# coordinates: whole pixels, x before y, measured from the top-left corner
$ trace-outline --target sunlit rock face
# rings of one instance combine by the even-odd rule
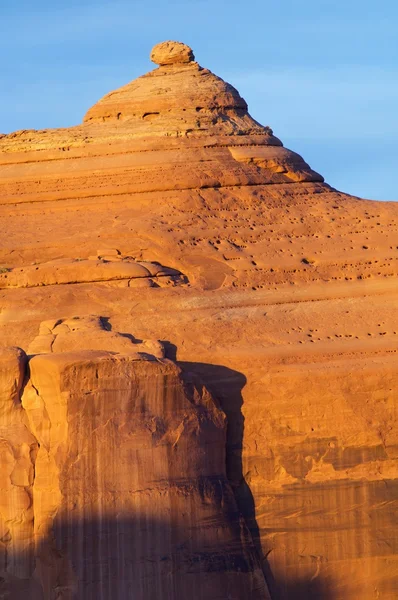
[[[235,498],[226,476],[226,416],[195,376],[183,375],[176,363],[160,357],[161,344],[155,341],[137,342],[101,327],[101,319],[93,317],[53,322],[55,342],[63,342],[64,351],[37,354],[31,357],[25,373],[26,357],[20,349],[6,349],[1,356],[1,384],[4,389],[1,436],[2,484],[0,497],[3,535],[4,592],[16,599],[29,592],[34,598],[66,600],[108,598],[129,599],[219,598],[223,596],[236,600],[268,597],[265,581],[249,531],[237,508]],[[93,333],[114,348],[114,352],[83,349],[93,344]],[[74,352],[65,351],[66,343],[75,348]],[[50,328],[51,322],[45,322],[40,329]]]
[[[264,584],[245,523],[240,519],[232,491],[225,475],[225,417],[205,390],[183,380],[180,370],[172,362],[161,360],[138,360],[134,357],[97,351],[36,356],[30,362],[31,379],[23,395],[23,405],[40,446],[36,462],[36,474],[34,490],[35,530],[38,542],[37,563],[46,597],[51,597],[57,587],[63,586],[62,598],[138,598],[218,598],[223,594],[236,600],[254,598]]]
[[[0,221],[5,233],[0,236],[0,347],[24,347],[30,362],[20,350],[7,350],[1,368],[2,404],[0,551],[4,559],[0,592],[12,591],[13,600],[103,597],[158,598],[160,583],[170,598],[266,598],[265,578],[273,600],[375,600],[395,600],[398,594],[396,514],[397,442],[398,203],[365,201],[334,190],[299,155],[285,148],[269,127],[254,121],[240,92],[197,62],[189,45],[170,40],[155,46],[150,56],[157,68],[103,97],[88,110],[81,125],[64,129],[18,132],[0,137]],[[200,375],[204,387],[187,386],[185,371]],[[18,399],[23,388],[23,409]]]

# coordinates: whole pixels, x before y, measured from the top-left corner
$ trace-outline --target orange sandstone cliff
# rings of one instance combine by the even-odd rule
[[[393,600],[398,596],[397,533],[395,527],[398,484],[397,454],[398,204],[367,201],[335,191],[295,153],[249,115],[245,101],[234,88],[197,63],[189,46],[167,41],[151,51],[158,68],[104,97],[88,111],[81,125],[67,129],[17,132],[0,137],[0,403],[0,598],[42,600],[220,600],[270,599]]]

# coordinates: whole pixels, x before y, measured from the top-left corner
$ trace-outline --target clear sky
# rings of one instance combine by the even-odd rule
[[[5,133],[19,129],[37,129],[69,126],[79,123],[87,109],[106,93],[151,69],[148,53],[154,44],[167,39],[182,41],[192,46],[198,61],[237,87],[248,103],[252,116],[265,125],[270,125],[286,146],[300,153],[333,187],[365,198],[398,200],[398,0],[252,0],[248,2],[233,0],[0,0],[0,45],[1,55],[0,132]]]

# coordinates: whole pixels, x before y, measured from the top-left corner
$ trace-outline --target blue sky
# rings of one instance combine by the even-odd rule
[[[218,0],[152,1],[132,0],[0,0],[0,47],[1,55],[0,132],[4,133],[19,129],[35,129],[70,126],[79,123],[87,109],[106,93],[151,69],[148,52],[155,43],[168,39],[175,39],[191,45],[199,62],[237,87],[248,103],[251,115],[265,125],[270,125],[286,146],[298,152],[336,188],[365,198],[398,200],[398,34],[398,2],[394,0],[283,0],[254,0],[250,2]]]

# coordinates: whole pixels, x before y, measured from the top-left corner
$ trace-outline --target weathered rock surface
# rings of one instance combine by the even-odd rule
[[[107,319],[94,315],[76,316],[69,319],[60,319],[45,321],[41,323],[38,336],[32,342],[28,348],[28,354],[32,355],[89,350],[99,350],[128,353],[132,357],[139,359],[149,358],[154,359],[161,359],[165,356],[163,344],[155,340],[148,340],[136,341],[131,334],[125,335],[112,331]]]
[[[157,44],[152,50],[150,57],[153,62],[159,65],[165,66],[164,65],[188,63],[194,60],[193,50],[188,46],[180,42],[168,41]]]
[[[125,257],[118,255],[106,255],[102,257],[89,257],[85,259],[59,259],[43,263],[36,263],[22,268],[4,269],[0,274],[0,288],[19,287],[34,287],[48,285],[54,285],[97,282],[124,282],[128,286],[132,286],[138,280],[148,281],[148,287],[158,286],[151,277],[167,277],[169,282],[173,280],[175,284],[183,283],[184,279],[179,271],[161,266],[157,263],[135,261],[130,257]]]
[[[34,567],[34,525],[33,492],[35,461],[38,448],[37,440],[30,431],[27,417],[21,406],[20,396],[25,374],[26,356],[20,348],[7,348],[0,351],[0,516],[0,596],[8,599],[10,592],[13,599],[27,597],[36,600],[36,586],[32,578]]]
[[[200,382],[182,372],[173,362],[159,357],[161,346],[158,342],[133,343],[129,338],[100,327],[100,319],[93,317],[42,323],[40,339],[53,332],[54,341],[48,353],[35,355],[30,360],[21,403],[22,383],[25,376],[26,355],[17,348],[5,349],[0,356],[1,408],[0,422],[2,478],[0,491],[3,556],[2,584],[5,597],[59,600],[110,598],[143,600],[163,598],[172,600],[177,597],[248,599],[269,597],[257,553],[226,476],[226,417]],[[86,349],[95,346],[95,334],[98,347],[105,345],[114,352]],[[135,346],[147,352],[131,351]]]
[[[63,351],[101,352],[82,366],[82,356],[70,359],[80,374],[86,369],[91,383],[94,361],[100,361],[108,382],[123,368],[132,369],[171,369],[176,382],[179,376],[168,363],[140,362],[139,340],[165,340],[166,356],[176,356],[185,370],[198,373],[228,417],[226,448],[227,475],[252,536],[273,600],[296,598],[338,600],[395,600],[398,594],[397,534],[393,524],[397,508],[397,346],[398,203],[365,201],[334,190],[295,153],[285,148],[269,127],[263,127],[249,115],[245,101],[233,87],[199,65],[188,47],[173,41],[155,47],[152,58],[160,67],[104,97],[86,113],[83,124],[69,129],[17,132],[0,138],[0,221],[5,232],[0,238],[0,304],[1,346],[21,346],[31,354],[47,352],[30,360],[39,381],[42,368],[59,374],[42,393],[48,404],[58,386],[71,384]],[[85,579],[68,555],[65,521],[71,524],[71,540],[78,535],[71,515],[73,490],[60,476],[67,456],[64,446],[53,459],[53,479],[40,483],[42,490],[56,489],[61,521],[54,528],[56,539],[40,557],[49,586],[61,572],[68,591]],[[164,500],[186,512],[185,522],[195,541],[193,548],[219,548],[212,537],[201,538],[192,524],[201,501],[194,483],[187,502],[181,504],[175,487]],[[92,416],[76,401],[77,387],[71,397],[61,395],[60,411],[72,410],[84,420],[87,432],[94,432],[97,417],[104,447],[115,442],[102,422],[107,410]],[[101,447],[99,467],[87,466],[88,479],[103,498],[103,492],[123,484],[114,477],[109,488],[106,472],[115,473]],[[161,568],[138,584],[150,598],[164,572]],[[84,506],[79,461],[72,465],[77,506]],[[153,524],[156,512],[165,517],[150,493],[141,508]],[[233,575],[225,586],[253,585],[255,565],[243,577]],[[58,433],[75,451],[83,441],[73,428]],[[236,525],[222,525],[222,544],[230,549]],[[140,556],[151,556],[150,535],[139,533]],[[208,524],[225,513],[212,500]],[[164,557],[172,551],[185,556],[181,547],[164,541]],[[217,597],[227,597],[213,578],[208,576]],[[88,322],[86,315],[103,315],[110,320]],[[206,585],[196,572],[191,575],[198,589]],[[125,336],[108,336],[107,323]],[[108,496],[111,515],[121,507]],[[107,397],[112,407],[116,402],[105,390],[94,397]],[[172,471],[173,461],[160,460],[163,469]],[[91,539],[90,524],[84,522],[85,539]],[[216,459],[202,434],[208,457]],[[103,562],[89,558],[88,570]],[[193,469],[185,456],[180,468]],[[125,507],[136,501],[126,492]],[[74,331],[74,316],[84,316]],[[185,395],[172,396],[179,407]],[[142,458],[145,447],[132,446]],[[118,528],[109,537],[118,540]],[[173,597],[180,600],[188,588]],[[32,523],[27,512],[22,522]]]
[[[57,589],[61,599],[82,598],[93,600],[102,597],[119,599],[134,598],[138,599],[211,598],[227,597],[238,600],[264,597],[265,583],[249,535],[237,510],[235,499],[225,474],[225,418],[208,393],[184,382],[178,368],[171,362],[137,360],[131,356],[92,351],[35,356],[30,362],[31,377],[23,396],[23,403],[32,429],[40,444],[35,467],[36,471],[34,491],[36,537],[38,542],[37,567],[44,589],[44,598],[51,598]]]

